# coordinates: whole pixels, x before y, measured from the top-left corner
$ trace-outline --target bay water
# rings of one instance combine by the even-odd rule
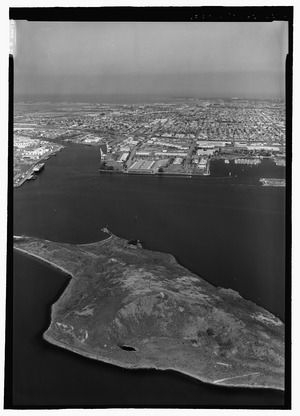
[[[258,177],[284,177],[284,169],[267,160],[253,167],[218,161],[211,163],[211,177],[183,178],[158,177],[99,173],[99,148],[70,144],[56,156],[50,158],[37,180],[28,182],[14,190],[14,207],[13,218],[14,234],[24,234],[56,241],[76,244],[94,242],[107,237],[100,229],[107,226],[114,234],[127,239],[138,238],[145,248],[173,254],[179,263],[214,285],[236,290],[244,297],[264,307],[284,321],[285,317],[285,188],[261,187]],[[43,340],[42,335],[50,323],[51,305],[57,300],[68,283],[68,276],[38,261],[14,252],[13,293],[13,370],[12,407],[211,407],[248,407],[281,406],[284,402],[284,393],[270,390],[225,388],[208,385],[171,371],[138,370],[131,371],[91,360],[53,346]]]

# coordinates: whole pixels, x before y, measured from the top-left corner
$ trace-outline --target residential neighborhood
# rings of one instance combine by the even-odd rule
[[[15,138],[14,142],[15,178],[16,185],[28,176],[26,169],[34,163],[43,160],[69,143],[101,148],[101,160],[98,166],[101,172],[120,172],[128,174],[210,175],[210,160],[223,159],[225,163],[230,160],[234,160],[236,164],[259,164],[262,158],[272,158],[277,165],[285,166],[285,103],[281,100],[255,100],[234,98],[205,100],[195,99],[180,99],[165,103],[127,104],[75,103],[17,103],[14,124]]]

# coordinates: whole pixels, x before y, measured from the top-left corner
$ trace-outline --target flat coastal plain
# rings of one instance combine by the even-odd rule
[[[107,231],[109,237],[102,241],[81,245],[59,243],[32,237],[14,236],[14,248],[57,267],[71,276],[70,283],[62,295],[52,307],[51,324],[43,336],[48,342],[90,358],[131,369],[152,368],[163,370],[174,370],[208,383],[226,386],[284,389],[284,324],[268,311],[243,298],[236,291],[213,286],[177,263],[172,255],[143,249],[139,243],[122,239]]]

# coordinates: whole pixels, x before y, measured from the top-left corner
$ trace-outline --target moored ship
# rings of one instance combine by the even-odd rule
[[[33,172],[37,173],[39,172],[44,168],[45,164],[43,163],[39,163],[33,168]]]

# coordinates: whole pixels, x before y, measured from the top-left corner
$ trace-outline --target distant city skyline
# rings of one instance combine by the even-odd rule
[[[14,65],[15,74],[14,87],[15,95],[56,95],[61,96],[76,95],[128,95],[187,96],[203,98],[230,97],[235,96],[243,98],[285,98],[285,61],[288,48],[288,29],[287,22],[172,22],[165,23],[145,22],[40,22],[16,21],[16,43]]]

